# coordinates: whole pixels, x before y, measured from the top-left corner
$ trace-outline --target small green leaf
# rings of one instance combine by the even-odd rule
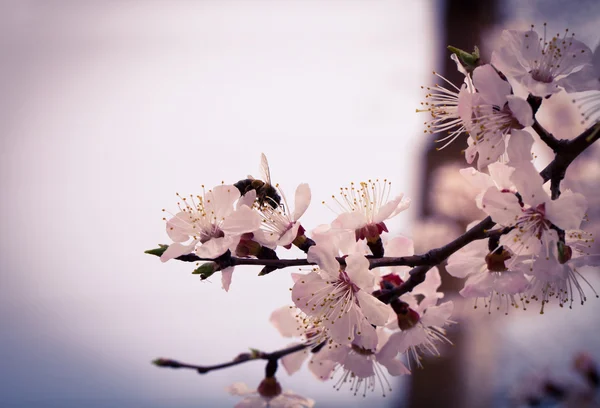
[[[452,46],[447,46],[448,50],[457,55],[462,64],[467,68],[471,70],[479,65],[480,53],[478,47],[474,46],[474,52],[470,53],[460,49]]]
[[[154,255],[159,257],[167,250],[168,246],[168,245],[159,244],[159,248],[152,249],[144,251],[144,253]]]
[[[219,270],[218,265],[216,262],[206,262],[195,269],[192,273],[193,274],[198,275],[202,275],[200,276],[202,280],[206,279],[212,275],[217,271]]]

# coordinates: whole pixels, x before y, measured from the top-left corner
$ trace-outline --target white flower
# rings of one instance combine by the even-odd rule
[[[160,257],[163,262],[194,251],[199,257],[214,259],[225,253],[228,249],[235,248],[242,234],[256,230],[260,225],[260,216],[245,204],[234,210],[234,203],[240,198],[240,194],[236,187],[231,185],[220,185],[206,192],[201,196],[182,197],[179,205],[180,211],[167,221],[166,226],[167,233],[174,242]]]
[[[487,169],[489,174],[478,171],[471,167],[459,170],[461,176],[471,184],[476,189],[480,191],[475,198],[476,203],[478,208],[483,208],[482,200],[485,193],[490,187],[496,187],[499,191],[516,193],[517,191],[515,185],[510,179],[515,169],[499,162],[496,162],[489,165]]]
[[[437,142],[446,142],[440,149],[442,149],[453,142],[460,134],[466,131],[465,124],[463,120],[464,115],[462,111],[466,105],[464,101],[469,98],[469,94],[475,92],[471,79],[467,72],[459,61],[456,54],[452,54],[451,58],[456,64],[459,71],[465,75],[465,80],[460,89],[438,73],[434,72],[435,75],[450,85],[450,89],[437,84],[432,87],[421,87],[428,91],[425,97],[426,101],[421,103],[422,107],[415,112],[429,112],[432,118],[429,122],[425,122],[426,128],[423,133],[433,134],[441,132],[448,132],[447,136],[437,140]]]
[[[541,313],[545,312],[543,307],[554,297],[558,300],[560,307],[568,303],[570,308],[577,294],[582,305],[587,299],[583,288],[578,279],[582,279],[598,298],[598,294],[585,278],[583,278],[578,269],[583,266],[600,266],[600,255],[590,255],[583,251],[590,247],[591,235],[582,230],[566,231],[566,242],[560,242],[557,234],[554,230],[548,233],[546,251],[539,256],[531,263],[526,273],[532,274],[531,288],[528,293],[532,299],[541,301]]]
[[[588,67],[584,67],[580,72],[580,76],[584,76],[587,77],[587,85],[582,91],[591,91],[581,95],[574,99],[573,102],[578,104],[578,108],[580,109],[582,118],[582,124],[589,121],[593,123],[600,121],[600,44],[595,50],[592,59],[592,65]]]
[[[410,374],[409,370],[394,353],[383,354],[381,351],[390,334],[381,327],[376,330],[377,336],[368,340],[357,336],[352,344],[341,345],[333,343],[326,346],[316,355],[311,364],[321,370],[323,379],[339,377],[334,387],[339,390],[345,383],[350,383],[350,389],[355,395],[362,389],[364,397],[368,391],[375,391],[378,383],[384,397],[386,388],[392,392],[391,386],[383,369],[384,366],[390,375],[395,376]]]
[[[309,185],[304,183],[297,187],[295,195],[294,210],[290,214],[290,208],[283,192],[279,189],[284,205],[275,207],[268,205],[264,205],[259,208],[259,211],[263,217],[261,228],[253,234],[256,241],[268,247],[274,248],[277,246],[289,247],[299,234],[299,230],[303,235],[304,230],[300,230],[301,225],[298,221],[305,212],[309,205],[311,200],[311,191]]]
[[[501,190],[496,187],[490,187],[485,193],[482,199],[483,210],[498,224],[504,227],[514,227],[511,231],[501,237],[500,244],[509,247],[516,255],[527,254],[535,255],[540,253],[542,246],[542,241],[547,241],[547,235],[553,225],[563,230],[578,229],[585,214],[587,203],[584,196],[567,190],[556,200],[551,200],[543,188],[543,180],[530,162],[516,169],[510,179],[517,188],[519,197],[510,191]]]
[[[443,341],[450,343],[445,334],[444,326],[453,323],[449,318],[453,308],[453,303],[448,301],[436,307],[437,301],[445,295],[437,290],[441,284],[441,279],[438,269],[434,267],[426,273],[425,280],[410,292],[403,295],[397,300],[390,303],[394,311],[390,314],[396,318],[385,326],[389,329],[396,330],[400,328],[401,332],[395,331],[381,350],[382,355],[387,356],[408,352],[409,369],[411,358],[421,367],[420,354],[425,351],[435,355],[439,355],[436,343]],[[403,284],[403,279],[398,275],[392,273],[383,276],[380,284],[382,289],[388,289]]]
[[[436,343],[442,342],[446,342],[450,343],[446,336],[445,326],[454,323],[449,319],[453,309],[453,301],[448,301],[438,306],[420,303],[422,304],[410,306],[404,302],[404,310],[398,313],[398,326],[401,330],[393,333],[381,351],[382,355],[396,355],[407,351],[409,368],[412,359],[421,368],[421,359],[420,355],[424,352],[434,355],[439,356],[440,354]]]
[[[493,53],[491,61],[493,65],[500,69],[506,76],[513,78],[525,86],[530,93],[536,96],[544,97],[557,92],[562,88],[569,92],[586,90],[587,84],[585,79],[575,73],[591,63],[592,53],[586,45],[575,39],[573,34],[569,35],[567,29],[562,37],[558,34],[550,39],[546,38],[546,27],[544,23],[544,38],[540,39],[536,31],[532,29],[528,31],[506,30],[502,34],[500,48]]]
[[[411,200],[403,199],[403,194],[390,199],[391,183],[384,179],[382,184],[378,179],[374,182],[370,180],[366,182],[361,182],[358,188],[352,182],[350,188],[341,188],[339,200],[333,196],[343,211],[332,223],[333,228],[345,229],[355,231],[356,240],[364,239],[368,241],[377,240],[383,231],[388,232],[384,221],[395,216],[409,207]]]
[[[295,283],[292,289],[292,298],[296,306],[309,316],[321,322],[327,333],[335,342],[342,344],[350,344],[356,335],[369,336],[375,336],[375,330],[372,325],[380,326],[385,324],[389,316],[389,307],[370,294],[374,284],[375,277],[369,269],[369,262],[363,255],[355,254],[349,255],[345,260],[347,266],[343,269],[329,250],[316,245],[311,247],[308,253],[308,261],[318,263],[319,269],[304,276]]]
[[[519,307],[518,302],[515,296],[524,293],[529,286],[529,282],[518,266],[519,264],[508,250],[499,246],[495,251],[490,253],[488,246],[488,240],[476,240],[450,256],[446,267],[449,274],[458,278],[469,277],[460,293],[464,298],[485,298],[485,307],[490,311],[495,303],[498,310],[503,306],[507,315],[509,306]]]
[[[229,394],[246,397],[234,406],[236,408],[258,408],[262,407],[273,408],[312,408],[314,405],[314,401],[299,395],[291,391],[286,391],[282,392],[281,387],[274,377],[267,377],[262,381],[257,390],[253,390],[243,383],[235,383],[226,388]]]
[[[532,136],[522,129],[533,124],[533,110],[527,101],[512,94],[512,89],[509,83],[500,77],[498,73],[491,65],[487,64],[476,68],[473,73],[473,83],[478,92],[468,95],[470,99],[469,109],[463,117],[463,121],[470,136],[469,147],[466,152],[467,162],[471,163],[477,153],[478,157],[478,168],[482,169],[499,158],[504,154],[507,137],[511,135],[509,143],[515,140],[517,144],[533,142]],[[531,161],[531,156],[527,159]]]
[[[326,333],[319,321],[311,318],[293,306],[284,306],[272,312],[269,321],[279,332],[283,337],[292,338],[294,337],[301,338],[301,342],[295,342],[288,345],[290,347],[301,344],[307,344],[308,348],[284,356],[281,360],[283,367],[289,375],[296,373],[311,353],[313,356],[309,367],[312,371],[314,356],[310,349],[318,345],[327,340]],[[304,275],[296,274],[295,278],[301,279]],[[316,377],[320,379],[320,374],[313,371]]]

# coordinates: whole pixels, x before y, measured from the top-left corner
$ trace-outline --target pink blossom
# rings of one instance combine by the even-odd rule
[[[585,78],[574,74],[592,63],[592,52],[586,45],[574,38],[574,34],[569,35],[567,29],[562,37],[558,34],[548,39],[546,35],[546,28],[544,24],[544,36],[541,40],[536,32],[532,29],[528,31],[506,30],[502,33],[499,49],[492,54],[492,64],[497,67],[507,76],[514,79],[526,87],[529,92],[536,96],[544,97],[557,92],[562,88],[569,92],[588,90]]]
[[[235,248],[242,234],[256,230],[260,224],[260,216],[245,204],[234,210],[234,204],[240,197],[240,193],[234,185],[219,185],[201,195],[180,198],[183,201],[179,203],[180,211],[167,221],[166,226],[167,234],[174,241],[162,255],[160,260],[164,262],[182,255],[194,252],[201,258],[214,259],[223,254],[230,248]]]
[[[355,254],[349,255],[346,259],[346,265],[343,269],[329,250],[316,245],[310,248],[307,259],[318,264],[319,268],[297,280],[292,289],[292,298],[296,306],[309,316],[321,322],[327,333],[335,342],[342,344],[350,344],[356,335],[375,337],[375,330],[372,325],[380,326],[385,324],[389,316],[389,307],[370,294],[370,290],[374,287],[375,276],[369,269],[369,262],[363,255]]]

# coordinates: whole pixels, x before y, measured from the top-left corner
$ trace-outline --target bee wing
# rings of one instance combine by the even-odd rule
[[[260,172],[264,182],[268,184],[272,184],[271,181],[270,171],[268,161],[264,153],[261,153],[261,157]]]
[[[247,178],[251,180],[255,180],[255,178],[251,175],[247,175]]]

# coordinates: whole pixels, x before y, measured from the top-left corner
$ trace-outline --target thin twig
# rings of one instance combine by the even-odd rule
[[[254,351],[251,353],[243,353],[239,355],[231,361],[219,364],[208,366],[203,366],[178,362],[178,361],[170,359],[160,358],[153,361],[156,366],[178,369],[180,368],[196,370],[199,374],[204,374],[212,371],[237,365],[245,363],[249,361],[258,360],[262,360],[275,361],[285,356],[305,349],[309,347],[307,344],[300,344],[292,346],[269,353],[266,353],[258,351]]]

